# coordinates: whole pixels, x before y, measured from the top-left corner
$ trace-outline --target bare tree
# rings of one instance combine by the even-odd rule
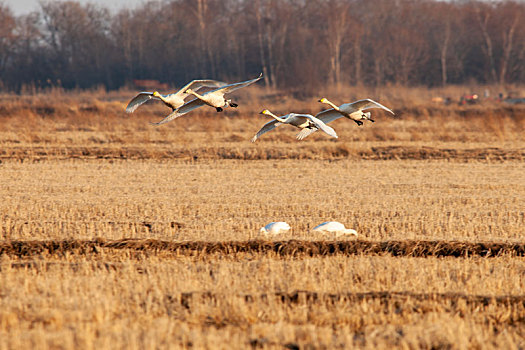
[[[5,6],[0,3],[0,79],[7,65],[8,60],[12,54],[16,40],[16,35],[15,31],[16,27],[16,23],[15,18],[12,14],[9,8]]]

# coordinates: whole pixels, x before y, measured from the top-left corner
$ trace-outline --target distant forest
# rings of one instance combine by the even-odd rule
[[[91,4],[83,5],[75,1],[57,2],[42,2],[38,11],[24,16],[14,16],[8,6],[0,4],[0,90],[20,92],[24,89],[60,86],[66,89],[104,87],[110,90],[132,85],[135,79],[154,79],[172,86],[180,86],[190,80],[200,78],[212,78],[230,81],[250,79],[263,72],[266,86],[283,89],[301,88],[307,90],[328,84],[379,86],[385,84],[396,84],[410,86],[436,86],[473,83],[494,84],[521,84],[525,82],[525,3],[511,1],[349,0],[167,0],[150,2],[136,8],[111,13],[108,9]]]

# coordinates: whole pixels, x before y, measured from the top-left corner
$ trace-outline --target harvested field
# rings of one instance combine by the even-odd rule
[[[525,139],[525,110],[495,106],[454,107],[410,105],[406,100],[392,106],[401,116],[395,120],[379,113],[376,123],[359,127],[342,119],[331,124],[341,136],[337,141],[315,134],[303,142],[295,142],[295,130],[283,126],[252,145],[248,140],[267,119],[256,115],[264,98],[222,115],[202,113],[155,128],[146,124],[165,115],[162,106],[151,104],[130,117],[121,114],[125,99],[65,96],[0,99],[0,348],[116,349],[173,348],[294,348],[525,348]],[[310,233],[314,225],[333,219],[359,231],[358,239]],[[258,229],[266,223],[280,220],[290,223],[292,231],[276,237],[260,237]],[[319,106],[299,101],[292,102],[312,113]],[[276,104],[283,112],[288,108],[285,100]]]

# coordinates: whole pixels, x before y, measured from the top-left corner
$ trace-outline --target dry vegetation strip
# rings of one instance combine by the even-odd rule
[[[457,309],[462,306],[466,305],[472,308],[486,307],[490,305],[497,306],[513,307],[516,315],[522,314],[522,317],[515,317],[514,322],[525,323],[525,295],[507,295],[495,296],[473,295],[461,293],[429,293],[399,292],[382,291],[376,292],[321,293],[313,291],[297,290],[299,291],[286,292],[264,293],[256,295],[252,294],[244,294],[235,296],[249,303],[266,301],[273,299],[284,304],[303,305],[323,304],[350,303],[357,303],[378,300],[384,303],[385,308],[388,308],[390,303],[395,303],[400,307],[409,300],[423,303],[428,302],[445,303],[449,303],[453,309]],[[197,292],[188,292],[180,294],[180,304],[189,310],[194,303],[211,302],[226,298],[226,294],[199,291]],[[166,297],[173,299],[174,295]]]
[[[232,255],[240,253],[263,254],[261,255],[275,254],[279,256],[306,257],[340,255],[389,255],[403,257],[466,257],[470,256],[493,257],[508,255],[521,257],[525,256],[525,243],[461,242],[431,241],[417,241],[413,240],[376,242],[359,240],[355,241],[304,241],[296,240],[271,242],[259,240],[247,241],[213,242],[173,242],[149,239],[145,240],[130,240],[126,239],[110,241],[101,239],[96,240],[30,241],[10,241],[0,242],[0,256],[5,255],[20,257],[31,257],[41,255],[53,255],[62,256],[68,253],[83,255],[97,254],[101,248],[108,249],[128,249],[153,253],[161,251],[171,252],[177,255],[202,256],[211,255]]]
[[[525,157],[525,149],[503,149],[495,147],[463,149],[456,149],[421,146],[381,146],[353,149],[347,145],[336,145],[330,143],[324,146],[304,145],[293,147],[285,146],[265,145],[258,147],[247,145],[220,145],[200,147],[162,146],[115,146],[111,147],[91,146],[72,146],[67,147],[47,146],[13,146],[0,149],[0,160],[22,160],[73,159],[187,159],[196,160],[200,159],[211,160],[227,159],[246,160],[306,159],[332,159],[397,160],[413,159],[418,160],[447,160],[464,161],[475,160],[496,162],[513,161],[523,161]]]

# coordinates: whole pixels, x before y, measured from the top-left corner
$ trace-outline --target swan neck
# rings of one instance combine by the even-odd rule
[[[357,236],[356,232],[354,231],[356,230],[350,229],[346,229],[344,230],[345,234],[350,234],[355,235]]]
[[[340,110],[338,106],[337,106],[333,103],[330,101],[326,100],[326,103],[330,105],[331,107],[338,111]]]
[[[279,117],[272,113],[272,112],[269,111],[265,114],[269,115],[278,121],[282,123],[284,123],[285,119]]]

